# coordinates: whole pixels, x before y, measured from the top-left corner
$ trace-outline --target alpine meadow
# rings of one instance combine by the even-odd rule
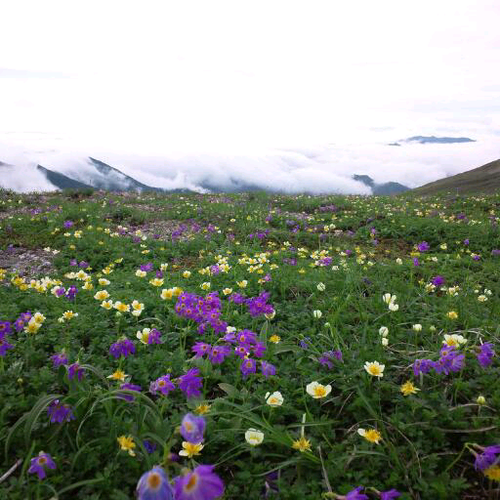
[[[40,499],[144,500],[283,499],[391,500],[500,499],[500,365],[497,354],[500,331],[500,195],[440,193],[425,196],[410,191],[397,196],[286,195],[258,192],[227,194],[109,192],[83,189],[44,193],[0,192],[0,440],[1,448],[0,497],[11,500]]]

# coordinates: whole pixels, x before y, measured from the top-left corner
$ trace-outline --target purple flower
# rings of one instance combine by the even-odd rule
[[[200,390],[199,390],[202,386],[202,378],[198,376],[199,374],[199,368],[192,368],[186,372],[183,376],[179,377],[179,387],[184,393],[188,398],[200,396],[201,394]]]
[[[368,500],[369,498],[368,496],[360,492],[365,488],[362,486],[358,486],[358,487],[351,491],[347,493],[346,497],[345,495],[345,500]]]
[[[143,440],[143,445],[146,450],[149,454],[151,454],[157,449],[157,445],[153,441],[147,440]]]
[[[413,258],[413,263],[415,267],[418,267],[420,265],[419,261],[420,260],[416,257]]]
[[[85,268],[89,267],[89,263],[86,261],[82,261],[78,264],[80,268]]]
[[[430,246],[425,240],[417,245],[417,248],[419,252],[425,252],[429,250],[430,248]]]
[[[495,356],[495,352],[493,349],[493,343],[485,343],[480,346],[480,351],[477,355],[477,359],[481,367],[485,368],[491,365],[493,357]]]
[[[71,301],[75,299],[76,295],[78,292],[78,290],[76,286],[72,286],[67,290],[66,295],[67,299]]]
[[[60,403],[59,399],[55,399],[47,408],[47,412],[50,419],[50,423],[63,423],[75,419],[72,409],[69,405]]]
[[[206,343],[201,342],[197,342],[191,349],[195,354],[195,358],[200,358],[209,353],[211,349],[211,345]]]
[[[109,354],[118,359],[120,356],[128,357],[127,356],[135,353],[135,347],[131,340],[126,339],[122,339],[117,342],[112,344],[109,350]]]
[[[175,500],[213,500],[223,495],[224,491],[224,485],[221,479],[217,475],[213,473],[213,466],[207,465],[199,465],[192,471],[182,476],[179,476],[174,479]]]
[[[437,287],[441,286],[445,283],[445,279],[443,276],[437,275],[431,279],[431,283],[435,286]]]
[[[318,361],[321,365],[326,366],[330,369],[332,369],[334,365],[333,362],[335,360],[342,362],[342,352],[339,350],[330,350],[332,351],[327,351],[322,353],[322,355],[318,360]]]
[[[418,359],[414,361],[413,370],[414,374],[417,378],[420,374],[420,373],[424,374],[429,373],[432,368],[434,367],[434,363],[432,360],[428,359]]]
[[[202,416],[198,417],[188,412],[183,418],[181,423],[180,432],[183,438],[187,441],[193,443],[201,443],[204,439],[204,434],[206,425],[206,421]]]
[[[148,339],[148,345],[155,344],[161,344],[161,337],[162,333],[158,330],[154,328],[149,332]]]
[[[4,337],[1,334],[0,337],[0,356],[5,356],[8,350],[13,348],[14,346],[6,341]]]
[[[30,468],[28,469],[28,473],[33,474],[37,474],[40,480],[45,478],[46,476],[45,468],[52,469],[56,469],[56,465],[51,456],[47,453],[41,451],[38,456],[35,457],[30,460]]]
[[[11,334],[12,332],[12,325],[10,322],[6,321],[2,321],[1,323],[0,321],[0,337],[1,337],[7,334]]]
[[[155,467],[142,475],[139,480],[136,488],[137,498],[139,500],[173,500],[174,498],[173,491],[165,471],[160,467]]]
[[[265,378],[267,378],[276,374],[276,367],[270,363],[269,363],[265,361],[261,361],[261,371]]]
[[[161,377],[160,377],[150,384],[150,392],[155,395],[158,391],[166,397],[171,391],[175,390],[175,385],[170,379],[170,374],[167,374]]]
[[[465,239],[463,242],[464,245],[468,246],[469,244],[469,239]]]
[[[57,353],[51,356],[50,358],[53,363],[53,367],[56,368],[62,365],[67,365],[68,363],[68,359],[65,353],[61,352],[62,353]]]
[[[273,305],[266,303],[270,296],[270,292],[262,292],[259,296],[251,298],[246,300],[246,304],[248,308],[249,312],[252,317],[256,317],[265,314],[272,314],[274,311]]]
[[[84,371],[85,371],[78,362],[71,364],[68,369],[68,378],[69,380],[73,380],[76,376],[79,382],[83,379],[84,375]]]
[[[231,352],[231,348],[228,346],[213,346],[209,352],[209,359],[211,363],[217,365],[217,364],[221,364],[224,360]]]
[[[77,260],[75,259],[71,259],[70,262],[70,266],[77,266]]]
[[[149,262],[149,263],[144,264],[140,266],[140,270],[146,272],[152,271],[153,269],[153,263]]]
[[[474,466],[476,470],[483,470],[487,469],[493,465],[497,461],[497,456],[500,452],[500,445],[487,446],[489,447],[484,448],[483,453],[476,456],[475,462]]]
[[[266,348],[265,344],[262,343],[257,341],[253,347],[252,346],[252,350],[255,356],[259,358],[262,357],[265,352],[267,348]]]
[[[67,229],[71,228],[74,224],[75,223],[70,220],[67,220],[63,223],[63,227]]]
[[[256,360],[249,358],[245,359],[241,362],[240,370],[243,376],[243,378],[245,378],[251,373],[256,373]]]
[[[391,489],[391,490],[384,492],[380,492],[380,499],[383,500],[392,500],[397,498],[401,496],[401,493],[394,489]]]
[[[125,383],[120,385],[120,389],[123,389],[128,391],[141,392],[141,387],[137,385],[130,383]],[[127,393],[119,393],[118,398],[121,399],[125,400],[129,402],[133,401],[135,399],[134,395]]]

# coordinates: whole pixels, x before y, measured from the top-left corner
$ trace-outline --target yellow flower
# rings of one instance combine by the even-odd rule
[[[110,300],[106,301],[102,301],[101,306],[102,307],[108,310],[111,310],[113,307],[113,302]]]
[[[209,290],[211,286],[211,283],[209,282],[205,282],[200,285],[200,287],[201,289],[207,291],[205,290]]]
[[[320,399],[326,397],[331,391],[331,385],[325,385],[320,384],[316,381],[313,381],[306,386],[306,392],[310,395],[315,399]]]
[[[171,300],[173,296],[173,289],[163,289],[160,296],[162,300]]]
[[[41,313],[40,312],[36,312],[33,316],[34,321],[37,323],[41,324],[45,321],[46,317]]]
[[[78,313],[74,313],[74,312],[70,310],[63,312],[63,317],[65,320],[69,320],[73,318],[78,316]]]
[[[137,332],[136,336],[141,342],[142,343],[147,345],[148,343],[149,336],[151,331],[150,328],[145,328],[141,331],[143,332],[139,331]]]
[[[365,362],[364,367],[367,372],[372,376],[381,377],[383,376],[383,372],[385,368],[385,365],[380,364],[377,360],[373,362]]]
[[[102,286],[106,286],[110,284],[110,281],[104,278],[99,278],[98,281],[99,285]]]
[[[140,316],[144,308],[144,304],[142,303],[140,303],[136,300],[135,299],[132,303],[132,315],[136,316],[136,317]]]
[[[96,293],[94,296],[95,299],[101,301],[103,301],[109,298],[110,295],[109,294],[106,290],[102,290],[97,292]]]
[[[159,287],[163,285],[164,281],[163,279],[158,278],[154,278],[149,281],[150,284],[156,287]]]
[[[34,319],[35,318],[31,318],[28,323],[26,327],[24,329],[25,332],[28,333],[36,334],[40,328],[41,327],[41,323],[37,323]]]
[[[377,444],[379,444],[379,442],[382,438],[380,432],[374,429],[370,429],[366,430],[362,428],[358,428],[358,434],[365,438],[368,441]]]
[[[458,313],[457,313],[454,311],[450,311],[447,313],[447,317],[452,320],[454,320],[458,318]]]
[[[116,301],[113,306],[116,309],[120,312],[129,312],[130,310],[130,305],[122,303],[123,302],[117,301]]]
[[[196,455],[199,455],[204,446],[202,443],[191,443],[183,440],[182,445],[183,449],[179,453],[180,456],[186,456],[189,458],[191,458]]]
[[[246,280],[241,280],[243,281],[238,281],[237,284],[240,288],[246,288],[248,283],[248,281]]]
[[[269,337],[269,341],[273,343],[278,344],[281,340],[281,339],[278,335],[274,334]]]
[[[421,390],[415,386],[411,381],[408,381],[401,385],[400,390],[403,394],[404,396],[408,396],[412,394],[416,394],[416,393]]]
[[[229,295],[233,292],[232,288],[225,288],[222,290],[224,295]]]
[[[191,272],[186,270],[186,272],[185,270],[182,274],[182,276],[185,278],[189,278],[191,276]]]
[[[128,452],[130,456],[135,456],[135,452],[133,450],[136,446],[133,439],[131,435],[127,436],[123,435],[119,437],[118,436],[117,440],[120,446],[121,450],[126,451]]]
[[[490,479],[495,481],[500,482],[500,466],[498,465],[494,465],[494,466],[487,468],[489,469],[484,470],[484,475]]]
[[[205,403],[202,403],[197,406],[194,411],[197,415],[202,415],[207,414],[210,410],[211,406]]]
[[[301,436],[301,438],[292,442],[292,448],[301,452],[310,451],[311,449],[311,445],[310,441],[303,436]]]
[[[107,378],[109,378],[113,380],[118,380],[123,382],[125,380],[126,374],[121,369],[117,369],[113,374],[108,376]]]

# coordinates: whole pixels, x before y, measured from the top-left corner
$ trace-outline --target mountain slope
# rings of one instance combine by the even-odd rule
[[[369,186],[372,190],[372,195],[389,195],[398,194],[410,190],[408,187],[401,184],[397,182],[388,182],[381,184],[376,184],[370,176],[366,175],[361,175],[355,174],[351,177],[355,180]]]
[[[35,168],[44,175],[49,182],[53,184],[56,188],[63,189],[77,189],[90,188],[91,186],[81,182],[75,180],[62,174],[48,169],[40,165]]]
[[[433,194],[442,191],[449,191],[461,193],[492,193],[500,189],[500,158],[480,167],[430,183],[415,189],[411,192],[420,195],[424,195]]]

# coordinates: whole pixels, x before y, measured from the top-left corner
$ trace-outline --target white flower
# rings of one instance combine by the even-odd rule
[[[251,428],[245,432],[245,438],[247,442],[248,443],[253,446],[255,446],[260,445],[263,441],[264,437],[264,433],[258,430]]]
[[[318,319],[322,317],[322,311],[320,310],[314,310],[313,313],[313,317],[317,319]]]
[[[401,258],[397,258],[396,261],[396,262],[398,265],[402,265],[403,263],[403,262]]]
[[[329,384],[325,386],[321,384],[320,385],[317,381],[313,381],[306,386],[306,392],[310,395],[315,399],[320,399],[326,397],[330,393],[332,388]]]
[[[385,369],[385,365],[381,364],[377,361],[372,361],[374,362],[365,362],[364,367],[367,372],[372,376],[379,377],[380,379],[383,375],[384,369]]]
[[[466,343],[468,341],[462,335],[456,334],[445,334],[444,337],[443,344],[446,344],[447,346],[454,347],[458,348],[461,345]]]
[[[384,346],[388,346],[389,342],[388,338],[386,337],[382,337],[381,342],[382,345]]]
[[[388,304],[388,305],[395,302],[397,298],[397,296],[396,295],[392,295],[389,293],[385,293],[382,298],[384,303]]]
[[[395,302],[390,302],[388,306],[389,310],[394,312],[399,310],[399,305],[394,303]]]
[[[412,327],[413,330],[417,332],[423,331],[422,330],[422,325],[420,324],[414,324]]]
[[[282,395],[279,391],[276,391],[271,394],[268,391],[265,396],[266,402],[269,406],[277,407],[282,405],[284,401],[284,399]]]
[[[379,334],[383,337],[387,337],[389,330],[386,326],[382,326],[379,330]]]
[[[324,283],[321,282],[317,284],[317,287],[318,291],[325,291],[326,287]]]

